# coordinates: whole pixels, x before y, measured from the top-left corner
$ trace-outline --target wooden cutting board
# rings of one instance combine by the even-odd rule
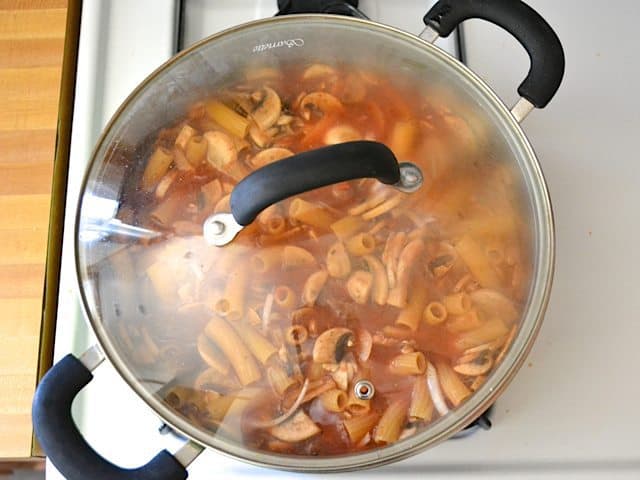
[[[34,454],[30,411],[33,394],[40,372],[50,355],[52,346],[45,306],[50,306],[57,288],[55,278],[57,261],[47,262],[48,254],[59,255],[57,219],[61,212],[54,212],[61,202],[58,196],[64,197],[62,177],[66,174],[69,128],[69,108],[71,93],[63,85],[63,57],[67,63],[69,55],[65,47],[65,34],[68,30],[67,13],[76,2],[64,0],[0,0],[0,459],[26,459]],[[75,66],[75,52],[71,56]],[[62,117],[60,107],[66,114]]]

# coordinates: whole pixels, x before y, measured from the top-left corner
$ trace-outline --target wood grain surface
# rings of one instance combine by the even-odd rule
[[[37,379],[39,342],[42,319],[48,228],[56,142],[56,135],[65,30],[67,0],[0,0],[0,313],[0,458],[28,458],[32,453],[31,402]]]

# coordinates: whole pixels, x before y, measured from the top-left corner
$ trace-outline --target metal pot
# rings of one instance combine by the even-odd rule
[[[446,439],[468,425],[493,403],[523,363],[541,324],[551,286],[554,257],[553,218],[546,185],[533,150],[518,123],[535,107],[544,108],[558,89],[564,72],[564,55],[556,34],[541,17],[520,1],[482,0],[439,1],[423,18],[427,27],[419,38],[392,28],[364,20],[330,15],[300,15],[263,20],[236,27],[206,39],[173,58],[148,77],[125,101],[100,138],[85,178],[76,221],[76,261],[82,303],[99,343],[79,358],[69,355],[52,367],[38,387],[32,409],[37,438],[53,463],[67,478],[187,478],[186,467],[206,446],[256,465],[308,472],[343,471],[377,466],[402,459]],[[371,444],[365,448],[319,456],[279,453],[243,443],[243,432],[217,418],[215,425],[203,426],[202,417],[178,407],[176,383],[195,356],[218,372],[214,382],[240,381],[243,388],[262,388],[275,353],[268,353],[263,364],[249,356],[243,368],[255,364],[256,378],[245,377],[237,365],[216,366],[216,355],[236,353],[205,343],[220,338],[221,331],[236,331],[241,349],[258,328],[248,320],[238,328],[235,316],[246,318],[249,307],[233,314],[230,304],[215,299],[211,311],[202,312],[201,292],[192,290],[192,280],[210,274],[201,268],[205,260],[219,283],[211,289],[219,293],[231,281],[238,259],[253,258],[246,239],[256,231],[255,218],[269,206],[312,189],[360,178],[378,179],[356,184],[367,185],[362,202],[373,192],[399,190],[428,200],[439,175],[425,169],[434,151],[425,149],[426,159],[401,163],[402,150],[369,140],[340,143],[304,152],[249,170],[230,169],[241,162],[213,155],[207,160],[230,182],[219,187],[232,189],[228,202],[202,216],[195,192],[181,192],[196,199],[173,209],[189,208],[201,224],[194,233],[192,225],[169,228],[156,218],[156,225],[140,221],[168,190],[160,187],[161,177],[147,171],[155,148],[168,137],[177,144],[176,131],[160,130],[188,116],[193,103],[240,81],[240,72],[262,70],[263,79],[290,66],[315,64],[324,65],[314,74],[320,81],[337,71],[326,64],[380,72],[388,78],[411,83],[416,93],[437,100],[440,115],[458,119],[443,147],[455,152],[454,162],[470,167],[487,158],[505,167],[523,208],[517,223],[530,244],[530,254],[524,262],[530,272],[510,334],[499,337],[502,350],[486,379],[459,401],[432,397],[441,415],[401,440]],[[92,450],[75,427],[70,412],[73,399],[92,378],[91,372],[107,357],[130,386],[165,422],[190,440],[175,456],[163,451],[139,470],[117,468]],[[469,18],[483,18],[511,32],[529,52],[532,67],[518,91],[522,97],[511,110],[471,70],[433,45],[438,36],[448,36],[458,24]],[[336,354],[336,341],[347,350],[360,341],[353,329],[335,339],[331,362],[315,352],[321,336],[335,324],[310,334],[314,361],[332,375],[343,365],[344,353]],[[346,389],[366,401],[376,383],[351,375]],[[317,226],[315,242],[337,232],[320,225],[323,213],[314,210],[312,220],[288,219]],[[168,184],[180,177],[179,159],[161,149],[168,157],[161,174],[173,169]],[[454,243],[470,279],[481,287],[487,286]],[[255,124],[241,124],[242,138],[249,127],[273,127],[276,117],[261,125],[255,110],[247,116]],[[430,235],[418,202],[413,222]],[[437,369],[423,358],[416,367],[421,375]],[[472,152],[465,145],[465,131],[482,145]],[[310,384],[308,376],[303,386],[298,382],[293,391],[301,400]],[[206,337],[190,336],[190,325],[200,322]],[[221,254],[235,245],[243,253],[230,260]],[[270,92],[264,89],[252,109],[262,106]],[[221,134],[207,137],[209,153]],[[422,355],[411,342],[405,353]],[[167,304],[167,298],[177,294],[182,302]],[[409,308],[406,296],[393,307]],[[299,256],[291,260],[296,267],[308,260]],[[420,331],[421,326],[414,325],[397,333]],[[223,320],[206,323],[201,319],[215,315]],[[263,324],[262,338],[273,339]],[[422,269],[421,274],[438,276],[433,270]],[[257,293],[262,292],[258,277],[254,277]],[[217,400],[221,391],[206,390]],[[260,142],[251,136],[250,149]],[[355,303],[361,303],[357,293],[351,292]],[[299,124],[312,123],[311,114]],[[148,324],[159,330],[151,336]],[[245,278],[243,289],[254,285]],[[272,307],[260,304],[263,314]],[[379,98],[381,106],[392,98]],[[235,152],[247,146],[232,145]]]

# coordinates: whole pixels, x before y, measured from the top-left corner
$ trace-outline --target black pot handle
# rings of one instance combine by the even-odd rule
[[[328,146],[300,153],[273,163],[254,171],[237,184],[231,194],[230,201],[231,213],[218,213],[211,216],[204,222],[204,237],[208,242],[218,246],[223,246],[230,242],[243,227],[253,222],[260,212],[269,206],[292,196],[314,189],[345,181],[362,178],[374,178],[385,184],[393,185],[401,191],[410,192],[417,190],[421,186],[423,178],[418,167],[408,162],[398,163],[392,151],[382,143],[370,141],[352,141]]]
[[[245,226],[253,222],[259,213],[270,205],[300,193],[344,181],[361,178],[375,178],[386,184],[397,184],[401,178],[398,163],[392,151],[382,143],[367,141],[354,141],[324,147],[300,153],[273,163],[254,171],[237,184],[231,193],[230,204],[233,216],[238,224]]]
[[[134,469],[125,469],[114,465],[103,458],[89,446],[78,430],[72,418],[71,407],[74,398],[93,378],[92,373],[73,355],[69,354],[52,367],[42,379],[36,390],[33,403],[32,416],[36,436],[44,452],[58,470],[69,480],[182,480],[188,477],[187,470],[166,450],[161,451],[145,465]]]
[[[439,0],[424,17],[424,23],[438,32],[439,36],[446,37],[464,20],[475,18],[484,19],[501,27],[513,35],[527,51],[531,62],[531,66],[527,76],[518,88],[518,93],[537,108],[544,108],[557,92],[564,74],[565,64],[564,51],[557,35],[546,21],[535,11],[520,0]]]

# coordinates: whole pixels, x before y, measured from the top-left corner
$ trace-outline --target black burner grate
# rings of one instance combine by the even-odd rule
[[[491,429],[492,425],[490,418],[494,407],[491,406],[482,414],[475,420],[464,429],[459,432],[452,437],[453,439],[464,438],[475,433],[480,430],[487,430]]]
[[[279,12],[275,15],[299,14],[312,13],[321,13],[336,14],[361,18],[368,18],[358,8],[358,0],[278,0],[278,6]]]

